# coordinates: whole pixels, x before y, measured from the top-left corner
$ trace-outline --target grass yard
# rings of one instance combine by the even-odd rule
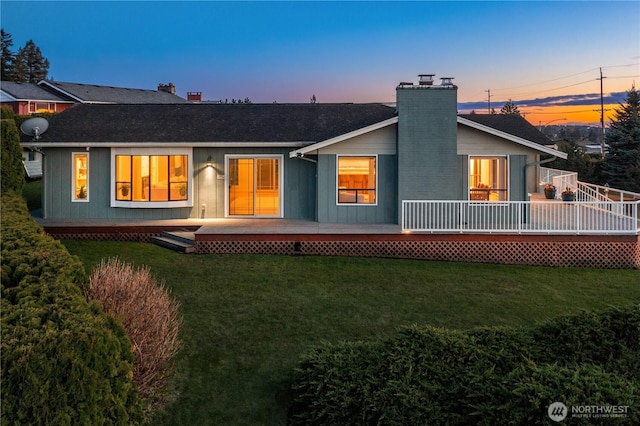
[[[81,259],[88,271],[104,257],[116,256],[135,265],[148,265],[155,276],[164,280],[182,305],[184,316],[183,343],[170,389],[176,400],[154,421],[153,425],[285,425],[289,381],[299,356],[311,346],[322,341],[361,340],[379,339],[393,335],[399,327],[415,323],[462,329],[477,326],[506,325],[529,325],[552,317],[585,309],[597,309],[640,302],[640,272],[578,269],[564,269],[383,259],[238,255],[181,255],[150,244],[111,242],[63,241],[69,250]]]

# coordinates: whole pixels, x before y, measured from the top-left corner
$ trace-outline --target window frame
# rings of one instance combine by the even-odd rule
[[[509,155],[468,155],[467,192],[467,199],[472,202],[486,202],[497,203],[510,201],[510,187],[509,164]],[[493,188],[490,185],[487,189],[488,194],[486,199],[477,198],[472,200],[471,193],[472,189],[471,164],[473,160],[479,160],[498,160],[504,162],[504,183],[506,184],[506,188]],[[501,200],[500,198],[492,200],[490,197],[492,192],[503,193],[505,194],[505,199]],[[494,191],[490,190],[494,189]]]
[[[283,154],[224,154],[225,174],[225,190],[224,194],[225,200],[224,212],[225,218],[283,218],[285,210],[285,198],[284,177],[285,163]],[[234,170],[233,160],[240,159],[252,159],[255,166],[255,161],[261,159],[276,159],[278,162],[278,181],[279,201],[280,205],[279,212],[275,215],[255,215],[257,214],[248,215],[230,214],[230,196],[231,186],[237,183],[237,168]],[[254,191],[257,191],[257,183],[256,168],[254,171]]]
[[[29,108],[29,114],[33,114],[40,113],[44,112],[53,113],[57,112],[56,108],[57,104],[55,102],[41,101],[29,101],[28,110]],[[46,108],[38,108],[38,106],[43,106],[46,105]]]
[[[90,195],[89,186],[90,164],[90,152],[71,152],[71,202],[77,202],[84,203],[89,202],[89,193]],[[79,170],[76,166],[76,157],[79,157],[82,156],[86,158],[86,164],[84,168],[84,179],[79,176]],[[86,195],[83,199],[79,197],[76,192],[78,179],[83,179],[85,182],[84,188],[85,186]]]
[[[193,176],[194,171],[193,164],[193,154],[191,148],[111,148],[110,198],[110,207],[137,208],[170,208],[193,207],[193,201],[194,197],[193,192],[194,181]],[[148,157],[151,163],[151,157],[187,156],[186,163],[187,170],[183,174],[186,180],[187,190],[186,199],[182,200],[169,200],[170,196],[170,188],[168,194],[168,199],[161,201],[152,201],[150,193],[147,200],[143,200],[134,201],[133,198],[129,200],[118,199],[118,190],[120,186],[116,180],[116,160],[118,156],[135,156]],[[170,187],[169,176],[167,176],[167,183],[169,189]]]
[[[336,206],[343,206],[373,207],[378,205],[379,187],[379,161],[378,154],[336,154],[336,167],[335,196]],[[375,201],[372,203],[358,203],[358,193],[357,195],[358,188],[351,188],[356,190],[355,202],[340,202],[340,191],[345,189],[339,188],[340,168],[340,158],[366,158],[368,159],[373,158],[375,162],[374,170],[375,176],[375,186],[373,189],[369,188],[365,189],[368,191],[374,191],[374,195]],[[348,191],[350,188],[347,188]]]

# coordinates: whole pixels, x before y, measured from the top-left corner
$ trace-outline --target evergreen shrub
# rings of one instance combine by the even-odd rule
[[[543,424],[551,422],[546,412],[550,404],[557,401],[568,405],[606,405],[629,406],[628,417],[613,419],[613,424],[640,424],[640,412],[630,407],[640,407],[640,305],[623,308],[613,308],[601,313],[585,312],[577,315],[558,318],[532,328],[495,327],[461,331],[415,326],[402,329],[397,337],[382,342],[348,343],[321,346],[304,355],[294,373],[293,400],[289,414],[290,424],[373,424],[396,425],[416,424],[445,425]],[[602,418],[573,418],[568,424],[579,420],[579,424],[601,424]]]
[[[61,244],[47,236],[28,215],[24,201],[18,195],[6,194],[2,196],[2,264],[1,291],[2,359],[1,382],[2,390],[1,421],[3,425],[24,424],[74,425],[78,424],[105,425],[113,424],[128,425],[140,424],[143,420],[141,403],[132,377],[133,358],[129,341],[122,327],[102,311],[97,303],[87,303],[80,286],[86,283],[86,275],[78,259],[71,256]]]
[[[25,181],[25,172],[22,160],[22,149],[19,144],[20,138],[18,129],[13,119],[0,119],[0,144],[1,148],[0,157],[0,169],[1,173],[0,188],[2,194],[11,191],[18,193],[21,191]]]

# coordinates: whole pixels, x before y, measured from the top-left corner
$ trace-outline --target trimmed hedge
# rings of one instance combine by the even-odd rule
[[[76,257],[72,257],[60,243],[45,235],[43,231],[29,216],[24,201],[16,195],[2,195],[2,268],[1,272],[2,334],[2,395],[1,416],[2,424],[108,425],[112,424],[133,425],[142,423],[142,406],[132,379],[133,358],[129,341],[120,325],[101,311],[97,303],[87,303],[80,288],[86,284],[87,278],[82,265]]]
[[[0,169],[1,173],[0,190],[1,194],[11,191],[18,193],[21,191],[25,181],[25,172],[22,160],[22,150],[19,143],[20,139],[18,128],[14,120],[4,118],[0,120],[0,159],[1,165]]]
[[[613,405],[630,407],[627,418],[566,418],[566,424],[600,424],[603,420],[610,424],[640,424],[640,338],[640,304],[630,307],[613,309],[600,313],[585,312],[578,315],[558,318],[533,328],[481,328],[465,332],[438,328],[414,326],[401,330],[398,337],[383,342],[359,343],[345,343],[317,347],[304,356],[294,374],[294,402],[290,408],[289,419],[292,425],[363,424],[406,425],[411,424],[450,425],[540,424],[551,423],[546,411],[551,403],[558,401],[568,406],[592,405],[599,406]]]

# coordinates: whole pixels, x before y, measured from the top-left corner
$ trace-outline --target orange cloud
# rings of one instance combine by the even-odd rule
[[[587,124],[600,125],[601,119],[601,110],[600,105],[592,105],[551,106],[537,107],[518,107],[519,110],[530,123],[536,126],[542,125],[553,124],[557,125],[573,123],[582,123]],[[609,121],[613,118],[614,110],[620,106],[617,104],[604,104],[604,118],[605,126],[608,126]]]

